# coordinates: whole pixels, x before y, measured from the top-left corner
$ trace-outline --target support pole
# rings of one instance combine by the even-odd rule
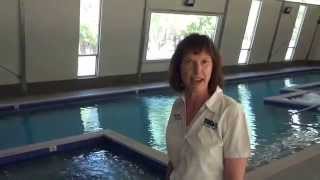
[[[19,67],[20,77],[19,75],[20,81],[20,86],[22,94],[25,95],[28,93],[28,89],[26,79],[26,57],[25,38],[25,14],[23,0],[18,0],[18,7],[19,17],[18,15],[19,21],[19,33],[20,45],[19,50],[20,60]]]
[[[144,52],[146,31],[146,23],[147,7],[147,0],[144,0],[143,18],[141,32],[140,45],[139,58],[137,70],[137,74],[138,82],[140,83],[142,80],[142,66],[144,58]]]
[[[225,26],[226,21],[229,7],[230,1],[231,0],[226,0],[226,3],[225,4],[223,18],[221,24],[221,29],[219,33],[219,40],[217,44],[218,46],[219,51],[221,48],[223,36],[224,32]]]

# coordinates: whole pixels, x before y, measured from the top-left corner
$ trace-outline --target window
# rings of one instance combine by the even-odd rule
[[[179,41],[183,39],[186,36],[191,33],[196,33],[208,35],[210,37],[214,40],[217,29],[218,22],[219,18],[218,16],[206,15],[177,14],[171,13],[158,13],[152,12],[150,22],[146,56],[146,60],[150,61],[155,60],[166,60],[170,59]]]
[[[244,38],[242,44],[238,61],[238,64],[244,64],[248,63],[252,46],[254,40],[254,36],[255,34],[258,21],[260,13],[262,2],[261,0],[253,0],[251,5],[246,28]]]
[[[101,0],[80,0],[80,20],[79,43],[79,47],[78,54],[79,52],[78,61],[78,70],[77,75],[81,77],[84,76],[95,76],[97,73],[97,63],[99,52],[99,46],[100,24],[100,8]]]
[[[290,2],[295,2],[307,4],[320,5],[320,1],[318,0],[284,0]]]
[[[291,39],[289,43],[289,45],[286,53],[285,60],[286,61],[291,61],[293,57],[297,44],[300,34],[307,9],[308,8],[304,5],[300,5],[296,21],[294,27]]]

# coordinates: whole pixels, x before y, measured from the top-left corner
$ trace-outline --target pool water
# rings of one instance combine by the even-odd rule
[[[107,98],[103,101],[87,103],[80,105],[71,105],[59,107],[43,107],[40,109],[25,111],[14,114],[0,116],[0,138],[1,140],[0,149],[5,149],[48,140],[105,129],[112,129],[162,152],[166,152],[165,135],[166,126],[172,105],[177,95],[169,90],[154,90],[149,92],[145,92],[138,94],[127,94],[120,97]],[[267,163],[274,159],[282,158],[302,149],[315,143],[320,143],[319,126],[320,128],[320,112],[305,112],[298,114],[292,113],[298,110],[279,106],[265,105],[263,101],[264,97],[272,96],[280,94],[280,89],[286,87],[319,81],[320,77],[320,72],[308,72],[308,74],[304,73],[298,73],[267,78],[256,80],[245,80],[238,83],[228,83],[224,89],[225,94],[229,95],[241,103],[245,110],[250,131],[252,155],[249,162],[249,167],[253,168]]]
[[[25,161],[9,165],[1,168],[0,175],[0,179],[18,179],[16,180],[25,179],[39,180],[48,179],[46,180],[71,179],[79,180],[96,179],[121,180],[161,180],[162,175],[152,172],[146,166],[127,160],[128,158],[121,155],[117,155],[102,147],[96,147],[94,148],[79,149],[75,151],[61,153],[45,157],[37,158],[30,161]]]

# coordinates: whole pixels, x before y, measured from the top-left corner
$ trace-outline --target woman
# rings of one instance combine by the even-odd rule
[[[170,68],[170,77],[169,82],[171,87],[181,94],[181,98],[177,98],[173,106],[167,128],[166,138],[169,161],[168,168],[167,179],[174,180],[237,180],[244,179],[245,169],[248,157],[250,156],[250,151],[248,131],[244,112],[240,104],[229,97],[225,96],[222,91],[223,81],[221,59],[211,39],[206,36],[197,34],[191,34],[184,39],[179,43],[171,61]]]

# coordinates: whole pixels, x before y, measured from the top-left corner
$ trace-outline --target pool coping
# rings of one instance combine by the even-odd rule
[[[306,84],[291,86],[293,87],[282,88],[280,91],[281,94],[293,92],[302,91],[309,91],[308,88],[315,87],[320,87],[320,80],[319,82],[307,83]]]
[[[161,169],[165,169],[167,165],[168,160],[166,154],[163,153],[152,148],[120,134],[114,131],[107,129],[109,130],[105,130],[97,132],[89,133],[57,139],[52,140],[18,147],[0,150],[0,166],[4,166],[8,164],[17,162],[18,161],[28,160],[40,156],[49,155],[53,153],[62,152],[68,149],[73,148],[78,146],[85,141],[88,143],[93,143],[97,140],[109,141],[114,143],[122,148],[125,148],[128,152],[135,153],[138,155],[142,155],[145,159],[149,160],[156,164]]]
[[[166,82],[162,82],[158,83],[154,83],[125,87],[104,88],[85,90],[68,92],[56,94],[38,96],[31,96],[13,100],[0,101],[0,112],[7,111],[19,111],[21,108],[26,107],[35,106],[45,104],[64,102],[71,101],[77,101],[86,100],[92,98],[96,98],[116,95],[123,94],[134,93],[138,93],[142,91],[155,90],[163,88],[169,88],[169,84]],[[286,69],[264,72],[240,73],[242,74],[229,75],[225,76],[225,82],[235,82],[243,80],[254,79],[258,78],[269,77],[291,73],[297,73],[307,71],[319,71],[320,67],[302,67],[298,68],[290,68]]]
[[[59,95],[52,97],[45,97],[41,99],[30,99],[21,101],[7,102],[1,103],[1,100],[0,103],[0,111],[11,110],[20,110],[22,106],[23,107],[35,106],[43,104],[65,102],[75,100],[81,101],[82,100],[87,100],[91,98],[96,98],[110,96],[125,94],[134,93],[139,93],[139,91],[154,90],[154,89],[169,88],[168,84],[160,83],[156,83],[145,87],[139,87],[141,86],[133,87],[127,87],[126,89],[120,88],[106,88],[94,89],[77,92],[77,94],[73,94],[73,92],[68,92],[63,95]]]
[[[280,173],[287,171],[290,173],[290,168],[294,167],[295,166],[303,164],[301,163],[306,163],[307,161],[320,156],[320,144],[314,144],[300,151],[286,157],[279,159],[272,160],[271,162],[267,164],[260,167],[258,167],[251,171],[247,172],[246,177],[247,180],[266,179],[268,179]]]
[[[238,80],[242,80],[258,78],[266,77],[270,76],[270,77],[274,76],[281,75],[289,73],[297,73],[307,71],[319,71],[320,69],[320,67],[300,67],[298,68],[290,68],[278,70],[263,72],[257,72],[243,73],[239,74],[231,75],[226,76],[225,80],[227,81]]]
[[[274,96],[265,97],[264,99],[264,103],[266,104],[279,106],[289,108],[287,107],[296,108],[304,108],[303,111],[306,110],[318,110],[319,107],[320,109],[320,104],[310,103],[300,101],[290,100],[290,98],[293,98],[301,96],[305,94],[309,93],[309,91],[302,90],[298,90],[293,92],[282,94]],[[319,91],[314,91],[320,93],[320,89]]]

